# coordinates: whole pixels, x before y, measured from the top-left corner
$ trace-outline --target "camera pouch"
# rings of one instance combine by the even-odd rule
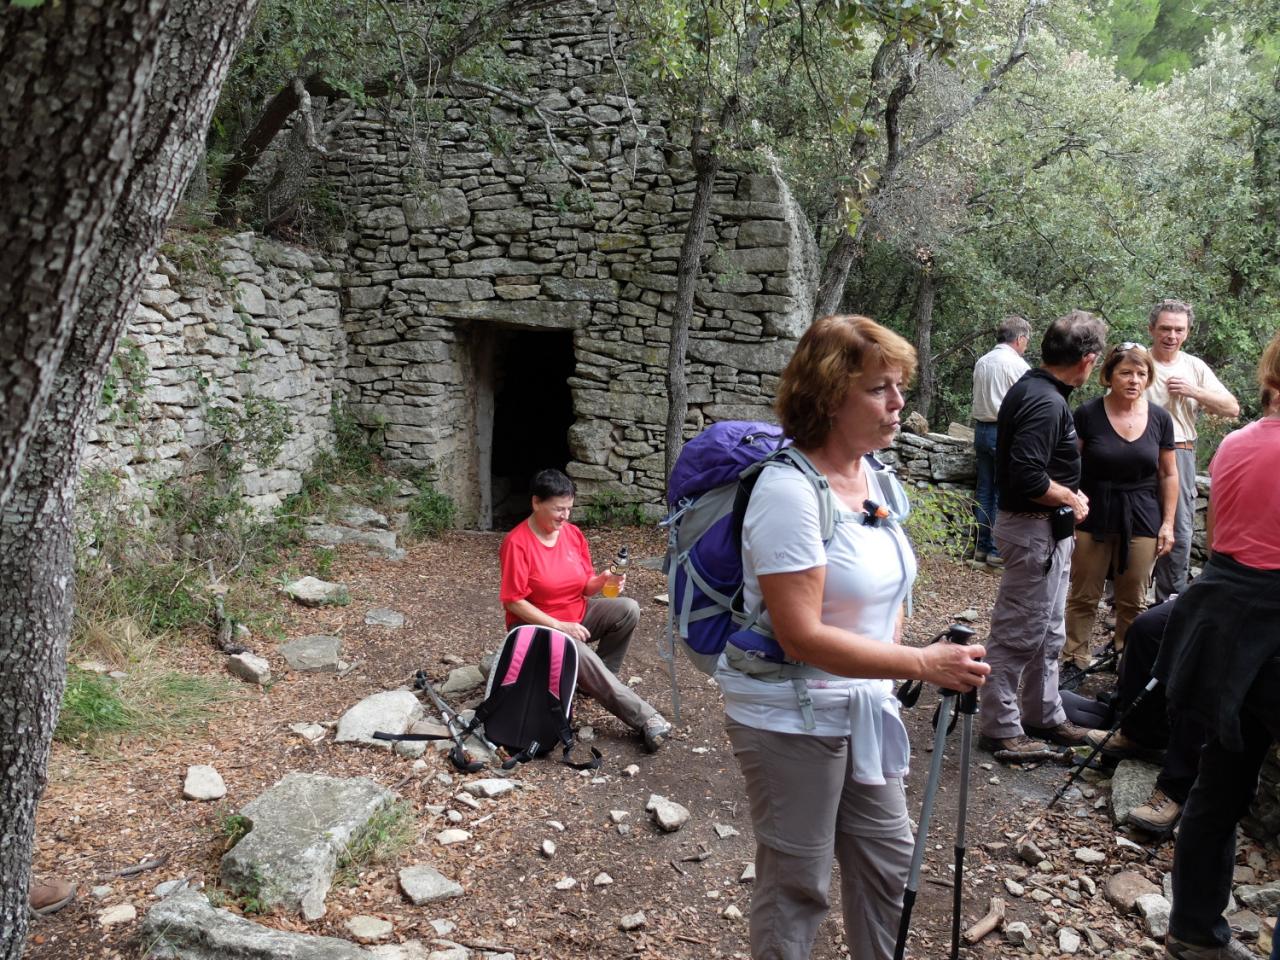
[[[1052,539],[1056,542],[1073,536],[1075,529],[1075,514],[1073,508],[1062,506],[1053,511],[1050,518]]]

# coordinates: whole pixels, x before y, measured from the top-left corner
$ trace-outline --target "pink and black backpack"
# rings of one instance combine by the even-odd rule
[[[578,654],[573,639],[558,630],[541,626],[519,625],[509,631],[490,674],[485,700],[478,705],[462,736],[463,741],[478,726],[483,725],[485,739],[506,749],[513,754],[503,765],[504,770],[549,752],[558,744],[563,748],[562,761],[575,769],[593,769],[599,766],[602,755],[593,747],[591,761],[573,762],[568,757],[575,744],[575,735],[570,725],[578,672]]]

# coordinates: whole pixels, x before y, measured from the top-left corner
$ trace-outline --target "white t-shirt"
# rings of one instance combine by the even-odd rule
[[[1188,381],[1200,388],[1218,392],[1227,392],[1225,387],[1205,362],[1194,356],[1180,351],[1172,363],[1163,363],[1153,358],[1156,374],[1147,391],[1148,400],[1165,408],[1174,420],[1174,442],[1188,442],[1197,439],[1196,421],[1199,411],[1199,403],[1191,397],[1169,395],[1166,382],[1172,377],[1179,377]]]
[[[972,415],[976,421],[991,423],[996,422],[1001,404],[1006,393],[1030,368],[1023,356],[1007,343],[998,344],[990,351],[979,358],[974,367]]]
[[[909,542],[897,526],[863,524],[863,514],[840,509],[832,541],[824,550],[821,538],[818,495],[810,481],[796,468],[783,464],[766,467],[756,484],[743,522],[744,604],[749,611],[761,603],[758,576],[826,567],[821,621],[885,643],[893,642],[898,613],[916,576],[917,564]],[[716,676],[724,695],[727,715],[738,723],[769,731],[830,736],[851,736],[852,777],[861,783],[883,784],[886,777],[903,777],[909,763],[909,746],[890,680],[835,678],[805,680],[812,698],[816,728],[805,731],[793,684],[758,680],[730,668],[722,657]],[[873,473],[869,473],[869,496],[878,502],[886,502]]]

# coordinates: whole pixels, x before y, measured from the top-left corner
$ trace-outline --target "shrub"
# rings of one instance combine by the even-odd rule
[[[424,474],[414,479],[418,492],[408,506],[409,523],[408,531],[411,536],[419,538],[435,538],[454,527],[456,516],[456,506],[451,498],[437,490],[433,482]]]
[[[595,495],[584,505],[581,525],[587,527],[641,526],[648,522],[641,504],[624,500],[622,496],[612,491],[606,491]]]
[[[975,502],[972,496],[960,490],[926,487],[910,489],[911,511],[904,526],[909,537],[917,550],[928,553],[938,553],[960,558],[966,555],[976,534],[976,526],[973,519]]]

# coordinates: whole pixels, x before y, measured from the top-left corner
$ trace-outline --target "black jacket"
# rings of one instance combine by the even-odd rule
[[[1007,393],[1000,407],[997,430],[996,474],[1001,509],[1016,512],[1040,512],[1051,509],[1033,500],[1048,492],[1051,480],[1076,491],[1080,480],[1081,462],[1073,416],[1067,401],[1072,388],[1040,367],[1027,372]]]
[[[1224,554],[1214,553],[1201,574],[1175,602],[1153,673],[1166,685],[1168,702],[1199,717],[1229,750],[1242,751],[1240,714],[1250,688],[1266,663],[1280,656],[1280,571],[1259,570],[1239,563]],[[1273,702],[1268,726],[1274,730],[1280,717],[1280,702]]]

